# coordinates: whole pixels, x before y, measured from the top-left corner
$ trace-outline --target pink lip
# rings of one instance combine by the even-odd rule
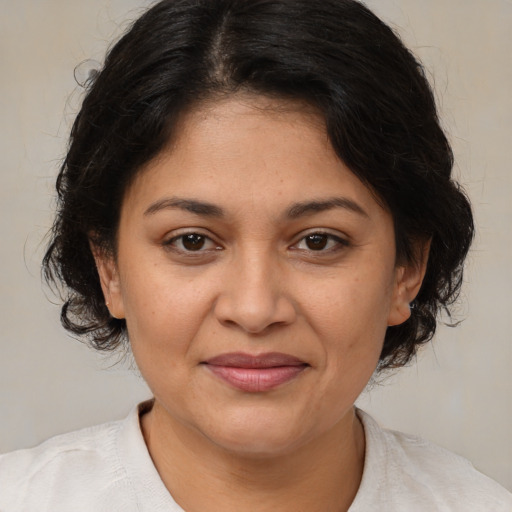
[[[241,353],[230,353],[217,356],[208,360],[203,363],[211,372],[234,387],[246,392],[262,392],[271,390],[297,377],[303,370],[309,366],[307,363],[287,354],[271,353],[252,355]]]

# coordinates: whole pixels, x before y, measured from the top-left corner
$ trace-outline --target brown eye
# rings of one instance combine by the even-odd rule
[[[315,251],[319,250],[323,250],[327,246],[330,236],[323,234],[313,234],[305,237],[305,243],[308,249]]]
[[[173,237],[167,240],[163,240],[162,243],[163,248],[173,254],[180,258],[188,258],[188,261],[202,262],[211,257],[215,251],[220,251],[224,248],[208,236],[198,232],[191,231]]]
[[[324,232],[311,232],[298,241],[292,248],[297,250],[329,254],[334,253],[347,247],[351,244],[345,239],[330,233]]]
[[[206,242],[206,237],[202,235],[194,233],[189,234],[181,236],[182,244],[183,248],[188,251],[196,251],[201,250],[204,246]]]

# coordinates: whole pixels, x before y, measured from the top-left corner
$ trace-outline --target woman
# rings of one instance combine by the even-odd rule
[[[127,342],[155,399],[136,408],[126,420],[54,438],[36,449],[4,455],[0,461],[0,510],[133,510],[170,511],[291,510],[354,511],[379,510],[511,510],[511,494],[473,469],[468,462],[423,441],[383,430],[353,404],[374,373],[404,365],[434,333],[437,313],[455,300],[461,284],[462,268],[473,234],[471,207],[451,177],[453,154],[438,121],[433,96],[419,64],[387,26],[354,0],[164,0],[145,13],[111,50],[102,69],[93,79],[71,134],[69,150],[58,179],[59,209],[44,264],[47,280],[65,284],[68,296],[61,313],[64,326],[100,350],[114,350]]]

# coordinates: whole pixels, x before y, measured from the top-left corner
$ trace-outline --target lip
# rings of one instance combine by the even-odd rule
[[[254,355],[238,352],[218,355],[202,363],[213,374],[237,389],[247,392],[255,393],[269,391],[286,383],[298,377],[309,365],[303,361],[290,355],[277,352]]]

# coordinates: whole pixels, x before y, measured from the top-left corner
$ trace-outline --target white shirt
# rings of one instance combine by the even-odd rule
[[[139,420],[139,409],[134,408],[125,420],[108,423],[55,437],[32,449],[17,451],[0,456],[0,512],[183,512],[166,489],[153,464],[142,435]],[[467,460],[418,438],[381,429],[371,417],[362,411],[357,412],[364,425],[366,440],[366,452],[362,482],[349,512],[431,512],[435,511],[466,512],[471,511],[494,512],[512,512],[512,494],[487,477],[476,471]]]

